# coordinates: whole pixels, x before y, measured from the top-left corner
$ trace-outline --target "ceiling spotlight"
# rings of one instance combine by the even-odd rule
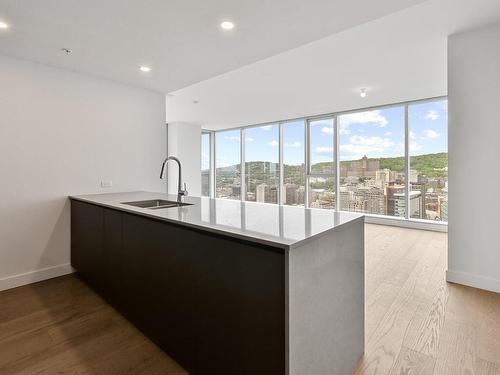
[[[7,23],[0,21],[0,29],[8,29],[9,27],[9,25]]]
[[[232,30],[234,27],[234,23],[230,21],[223,21],[220,25],[222,29],[227,30]]]
[[[360,92],[360,96],[361,98],[365,98],[367,95],[366,89],[365,88],[361,88]]]
[[[72,50],[67,48],[61,48],[61,52],[62,50],[66,55],[70,55],[72,52]]]
[[[139,69],[140,71],[145,72],[150,72],[151,70],[151,68],[147,66],[140,66]]]

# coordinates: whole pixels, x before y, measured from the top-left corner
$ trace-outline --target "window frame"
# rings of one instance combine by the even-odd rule
[[[283,150],[284,126],[288,123],[294,121],[304,121],[304,160],[305,164],[304,173],[305,188],[304,207],[309,208],[309,179],[316,177],[333,178],[335,189],[335,211],[350,212],[341,210],[340,181],[340,156],[339,117],[348,114],[398,107],[403,107],[404,117],[404,152],[405,162],[404,166],[405,180],[405,217],[396,217],[372,214],[364,214],[368,218],[367,222],[381,222],[385,224],[391,224],[404,222],[411,227],[421,227],[428,229],[447,231],[447,222],[422,219],[415,219],[410,217],[410,185],[409,181],[410,171],[410,140],[409,109],[410,105],[442,101],[448,101],[447,95],[421,99],[360,108],[317,115],[287,119],[256,124],[239,127],[235,127],[218,130],[202,130],[210,133],[211,155],[210,187],[211,197],[215,198],[216,182],[216,146],[215,141],[217,133],[233,130],[240,130],[240,175],[241,182],[240,201],[246,201],[245,140],[245,129],[270,125],[277,125],[279,134],[279,174],[278,205],[284,205],[283,188],[284,176],[283,161]],[[334,173],[311,173],[311,159],[310,155],[311,149],[310,124],[315,121],[333,119],[333,157]]]
[[[214,168],[213,164],[214,162],[214,146],[215,132],[210,130],[206,130],[202,129],[200,138],[202,139],[203,135],[208,135],[209,143],[209,180],[208,185],[209,183],[208,189],[209,195],[203,195],[202,190],[203,192],[202,186],[200,189],[200,195],[203,197],[207,197],[214,198],[214,176],[213,172]],[[200,160],[201,164],[203,161],[203,155],[201,155]]]

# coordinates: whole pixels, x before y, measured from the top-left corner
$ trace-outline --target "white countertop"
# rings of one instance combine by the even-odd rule
[[[216,199],[193,197],[186,197],[185,202],[193,205],[178,207],[158,209],[141,208],[123,204],[125,202],[158,199],[176,201],[176,195],[170,195],[142,191],[134,192],[114,193],[70,196],[71,199],[94,204],[155,219],[226,235],[236,238],[271,246],[287,249],[298,246],[324,233],[334,230],[340,226],[355,220],[364,220],[364,215],[356,213],[341,212],[323,209],[309,209],[293,206],[281,206],[270,204],[222,199]]]

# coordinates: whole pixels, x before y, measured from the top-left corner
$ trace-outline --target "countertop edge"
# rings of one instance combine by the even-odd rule
[[[359,217],[338,225],[335,227],[328,229],[313,236],[313,237],[298,241],[288,246],[288,250],[292,250],[301,247],[305,245],[312,240],[316,240],[331,233],[332,232],[341,227],[352,224],[358,221],[362,221],[364,224],[365,220],[365,215],[363,215]]]
[[[262,245],[277,248],[286,252],[298,247],[302,246],[334,231],[343,226],[359,220],[365,221],[365,214],[359,217],[340,224],[336,226],[315,234],[310,237],[291,243],[284,243],[234,232],[229,229],[225,230],[215,228],[181,221],[156,215],[152,212],[143,211],[132,207],[119,206],[115,204],[110,204],[82,196],[72,195],[68,195],[69,199],[111,209],[141,216],[155,220],[174,224],[194,229],[216,234],[248,242]]]
[[[281,249],[285,251],[291,247],[291,244],[285,244],[281,243],[254,237],[230,231],[221,230],[209,227],[166,218],[131,208],[123,207],[112,204],[109,204],[77,196],[68,196],[69,199],[99,206],[141,216],[155,220],[166,222],[190,228],[208,232],[242,240],[249,242],[263,245]]]

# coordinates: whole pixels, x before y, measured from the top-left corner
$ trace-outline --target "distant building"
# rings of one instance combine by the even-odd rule
[[[277,187],[273,185],[274,186],[268,187],[270,186],[264,183],[256,186],[256,200],[257,202],[266,203],[264,202],[271,203],[277,203],[278,199],[278,191]]]
[[[352,202],[351,207],[351,211],[361,212],[375,214],[385,214],[385,198],[384,191],[376,187],[360,187],[354,193]]]
[[[368,159],[366,155],[359,160],[355,161],[351,161],[350,166],[347,171],[347,176],[351,176],[366,177],[374,178],[376,174],[376,171],[380,170],[380,160],[376,159]]]
[[[290,205],[296,205],[297,203],[297,197],[298,185],[294,184],[285,184],[284,186],[284,190],[285,204]]]
[[[411,182],[410,185],[410,190],[413,191],[418,191],[421,193],[421,197],[426,197],[427,193],[427,186],[425,182],[422,181],[426,180],[420,180],[421,182]],[[410,216],[413,218],[422,218],[420,219],[426,218],[426,199],[421,199],[421,207],[418,213],[420,215],[418,216]]]
[[[406,213],[406,200],[405,185],[400,185],[390,184],[386,190],[386,199],[387,215],[394,216],[405,217]],[[410,209],[409,211],[410,217],[415,218],[422,217],[422,195],[420,191],[411,191],[409,196],[410,204]]]
[[[262,202],[262,203],[266,202],[266,196],[268,196],[269,192],[269,188],[267,184],[261,184],[256,186],[256,201],[258,202]]]
[[[445,222],[449,221],[448,220],[448,202],[447,197],[443,197],[442,201],[440,203],[440,219]]]

